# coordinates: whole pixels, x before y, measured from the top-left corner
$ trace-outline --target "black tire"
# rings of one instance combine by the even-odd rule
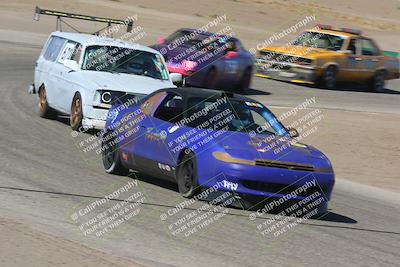
[[[82,107],[82,101],[80,93],[76,93],[73,99],[71,104],[70,119],[70,125],[72,129],[72,130],[77,131],[82,125],[83,114]]]
[[[204,85],[205,88],[214,89],[216,88],[217,80],[217,71],[213,66],[208,72],[205,80]]]
[[[44,86],[43,86],[39,88],[39,92],[38,93],[39,97],[38,104],[38,108],[39,116],[43,118],[52,119],[56,117],[56,113],[55,110],[50,107],[47,101],[47,93]]]
[[[378,71],[374,76],[368,83],[368,85],[369,89],[373,92],[377,92],[378,93],[383,91],[385,87],[385,80],[386,76],[384,71]]]
[[[125,168],[122,164],[121,162],[119,150],[117,145],[111,137],[109,141],[105,134],[102,143],[102,158],[103,166],[106,172],[110,174],[113,174],[125,176],[129,174],[129,169]]]
[[[251,68],[247,68],[244,72],[241,79],[240,80],[238,85],[236,89],[238,93],[243,94],[245,94],[249,88],[250,87],[252,72]]]
[[[337,73],[338,71],[336,67],[334,66],[328,66],[325,70],[323,76],[321,77],[322,79],[322,84],[324,88],[329,89],[335,89],[337,85]]]
[[[186,198],[191,198],[199,192],[199,188],[197,175],[197,165],[195,157],[193,153],[188,154],[183,156],[182,160],[180,161],[177,173],[177,178],[178,188],[181,195]]]

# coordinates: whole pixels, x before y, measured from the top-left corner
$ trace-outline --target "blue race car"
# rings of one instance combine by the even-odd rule
[[[325,155],[313,147],[295,142],[294,137],[298,136],[296,129],[286,129],[270,110],[260,103],[244,96],[215,90],[186,88],[172,88],[158,90],[129,106],[123,101],[115,101],[109,112],[102,143],[102,162],[107,173],[126,175],[129,169],[176,182],[180,193],[185,197],[193,197],[203,189],[217,186],[220,192],[232,191],[238,198],[251,200],[289,198],[293,201],[300,201],[318,193],[324,196],[325,204],[330,198],[334,183],[334,173],[330,162]]]
[[[219,35],[208,32],[198,32],[194,29],[186,28],[178,30],[166,38],[159,38],[157,45],[151,46],[162,53],[167,64],[169,72],[174,73],[179,73],[183,75],[186,86],[191,86],[209,88],[221,88],[238,92],[243,93],[249,88],[251,80],[253,67],[253,59],[251,54],[246,50],[238,39],[228,35]]]

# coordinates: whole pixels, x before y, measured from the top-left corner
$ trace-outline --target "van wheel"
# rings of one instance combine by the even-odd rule
[[[334,66],[328,66],[325,71],[322,77],[322,82],[324,87],[328,89],[334,89],[336,88],[337,80],[337,68]]]
[[[50,107],[47,101],[47,94],[44,86],[41,86],[38,93],[39,94],[38,107],[39,116],[43,118],[47,118],[50,119],[54,118],[56,116],[56,112]]]
[[[82,104],[81,95],[78,93],[76,93],[74,97],[71,105],[70,120],[70,125],[73,130],[76,131],[82,126],[83,113],[82,112]]]
[[[385,86],[385,72],[383,71],[378,71],[374,76],[369,82],[368,85],[370,90],[374,92],[381,92],[384,90]]]

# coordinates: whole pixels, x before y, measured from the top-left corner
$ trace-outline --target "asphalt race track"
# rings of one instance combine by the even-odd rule
[[[137,263],[152,266],[304,266],[308,264],[315,266],[371,266],[399,266],[400,252],[400,201],[396,195],[384,194],[376,189],[339,180],[335,188],[329,214],[318,220],[313,219],[302,222],[289,232],[275,238],[264,237],[257,231],[257,225],[274,215],[268,214],[253,221],[248,220],[250,212],[234,209],[204,230],[186,238],[172,235],[166,222],[160,220],[160,216],[183,200],[174,185],[139,175],[138,188],[147,197],[141,207],[140,214],[112,232],[100,238],[84,236],[70,217],[78,209],[125,185],[132,178],[107,175],[103,170],[100,158],[93,152],[84,153],[72,137],[70,128],[65,119],[47,120],[40,118],[36,113],[37,96],[28,94],[26,90],[28,84],[32,83],[34,63],[41,47],[20,43],[0,42],[1,59],[0,66],[0,150],[0,202],[0,214],[27,222],[36,228],[115,255],[126,257]],[[343,91],[332,91],[255,78],[250,93],[267,104],[279,106],[293,106],[308,96],[316,96],[320,100],[315,106],[327,108],[374,112],[394,112],[399,114],[400,91],[392,88],[399,88],[400,80],[389,83],[384,94],[367,93],[357,86],[345,85]],[[197,202],[192,207],[181,210],[182,215],[205,203]]]

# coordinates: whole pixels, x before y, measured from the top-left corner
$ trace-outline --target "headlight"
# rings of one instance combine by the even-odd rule
[[[228,163],[233,163],[249,165],[255,166],[255,161],[251,160],[240,159],[238,158],[233,157],[227,153],[225,152],[213,152],[212,155],[213,155],[215,159]]]
[[[101,96],[101,103],[103,103],[107,104],[111,103],[112,99],[112,96],[110,92],[108,91],[102,91]]]
[[[94,105],[102,105],[105,107],[109,107],[114,103],[112,102],[117,101],[120,103],[124,103],[129,102],[131,105],[137,103],[141,98],[145,96],[146,95],[138,94],[134,94],[125,92],[117,91],[113,91],[105,89],[99,89],[101,90],[97,90],[94,96]]]

